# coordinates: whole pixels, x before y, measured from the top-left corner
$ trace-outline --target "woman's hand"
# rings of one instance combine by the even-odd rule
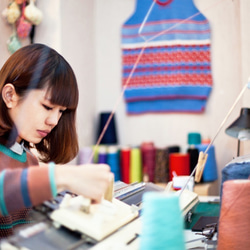
[[[84,164],[86,165],[72,166],[67,165],[61,166],[56,166],[55,171],[55,175],[58,193],[59,192],[64,190],[68,190],[78,195],[81,195],[87,198],[89,198],[94,202],[99,203],[103,197],[109,185],[111,185],[114,177],[110,171],[110,167],[105,164]]]

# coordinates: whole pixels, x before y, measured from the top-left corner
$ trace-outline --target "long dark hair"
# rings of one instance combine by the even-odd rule
[[[73,159],[77,154],[79,149],[76,128],[76,111],[79,95],[77,83],[75,75],[69,63],[55,50],[43,44],[33,44],[21,48],[11,55],[2,68],[0,72],[0,89],[1,93],[5,84],[10,83],[14,85],[16,92],[20,98],[22,100],[29,91],[35,89],[42,89],[46,88],[51,97],[50,103],[67,107],[67,110],[62,115],[56,127],[39,143],[34,145],[40,155],[40,160],[44,162],[54,161],[56,163],[66,163]],[[18,135],[14,124],[9,115],[1,94],[0,101],[0,143],[7,146],[13,145]],[[25,146],[29,148],[32,146],[29,142],[25,141]]]

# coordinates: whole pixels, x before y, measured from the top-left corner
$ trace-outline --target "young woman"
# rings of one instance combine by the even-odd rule
[[[28,216],[30,207],[40,204],[44,201],[55,197],[58,192],[64,190],[70,190],[75,193],[90,198],[96,202],[100,202],[113,176],[108,165],[102,164],[90,164],[78,166],[72,166],[66,165],[60,166],[56,164],[65,164],[74,158],[78,152],[78,143],[75,123],[78,100],[78,90],[76,78],[72,69],[65,59],[53,49],[41,44],[33,44],[24,47],[15,52],[4,64],[0,72],[0,201],[0,237],[5,237],[11,235],[15,226],[26,223],[30,223]],[[46,163],[39,167],[38,159],[30,152],[31,147],[35,149],[38,153],[40,161]]]

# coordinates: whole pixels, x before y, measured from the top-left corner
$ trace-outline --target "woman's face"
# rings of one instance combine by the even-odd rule
[[[8,107],[10,116],[17,128],[18,134],[17,142],[19,142],[23,139],[31,143],[37,144],[38,143],[51,132],[52,129],[57,125],[62,114],[66,109],[66,107],[55,105],[50,102],[50,97],[45,89],[41,90],[32,90],[28,93],[26,97],[21,100],[17,95],[15,102],[13,102],[11,107]]]

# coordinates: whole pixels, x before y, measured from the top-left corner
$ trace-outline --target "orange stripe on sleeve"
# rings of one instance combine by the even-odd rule
[[[28,186],[31,202],[33,206],[39,205],[40,204],[46,200],[51,199],[52,197],[50,182],[49,177],[49,171],[48,166],[42,166],[38,167],[35,167],[29,168],[28,173]]]

